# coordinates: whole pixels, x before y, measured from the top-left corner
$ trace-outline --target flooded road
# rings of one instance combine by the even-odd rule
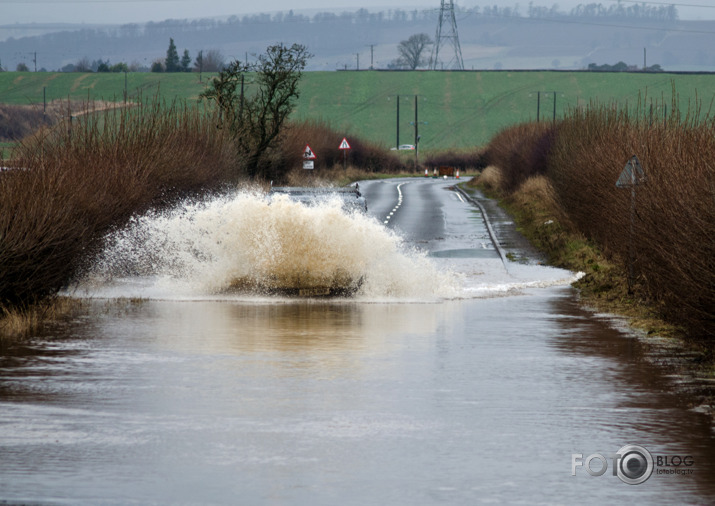
[[[504,264],[489,241],[481,215],[438,181],[412,181],[401,187],[403,202],[396,212],[396,181],[364,185],[372,214],[381,224],[392,211],[388,226],[406,237],[404,248],[420,247],[438,273],[457,284],[450,291],[422,284],[424,290],[379,291],[395,283],[372,283],[375,291],[335,300],[304,300],[233,293],[190,292],[184,280],[116,279],[77,288],[76,294],[87,298],[86,307],[74,320],[56,323],[29,342],[5,346],[0,355],[0,504],[304,504],[309,505],[530,503],[534,504],[610,503],[703,504],[715,501],[715,439],[707,417],[688,408],[688,399],[674,391],[674,382],[646,360],[637,340],[624,334],[609,318],[579,309],[565,272],[528,264]],[[612,455],[627,444],[641,445],[662,463],[643,484],[628,485],[612,473]],[[423,212],[413,207],[416,194],[442,212],[427,232],[411,235]],[[608,470],[598,477],[575,465],[574,454],[606,456]],[[601,466],[595,457],[589,467],[597,473]]]

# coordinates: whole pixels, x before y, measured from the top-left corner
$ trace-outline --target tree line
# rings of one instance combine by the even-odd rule
[[[255,42],[267,38],[296,40],[306,44],[324,60],[328,57],[344,58],[346,54],[353,54],[358,44],[386,45],[398,42],[389,34],[398,33],[403,37],[402,28],[411,23],[422,25],[414,31],[432,31],[437,14],[434,9],[408,10],[395,9],[376,12],[360,9],[350,12],[319,12],[311,16],[289,12],[229,17],[225,19],[168,20],[143,24],[127,24],[115,27],[56,32],[30,38],[0,40],[0,55],[6,63],[12,55],[24,55],[25,62],[20,70],[27,70],[29,49],[44,48],[38,58],[46,67],[64,71],[124,71],[115,61],[130,58],[125,62],[129,71],[182,72],[220,69],[223,62],[211,57],[206,50],[198,51],[208,40],[217,48],[241,44],[244,50],[256,51]],[[527,19],[551,19],[584,18],[614,21],[623,18],[666,26],[678,20],[677,7],[670,5],[618,4],[606,7],[598,3],[584,3],[567,12],[555,4],[550,7],[538,6],[531,2],[527,7],[500,5],[467,8],[455,6],[462,32],[463,43],[465,34],[481,45],[503,45],[504,41],[484,28],[493,23]],[[178,51],[169,58],[147,59],[147,49],[160,51],[170,37],[190,48],[193,54]],[[67,63],[67,52],[77,58],[76,48],[83,48],[84,54],[90,53],[90,61]],[[411,68],[401,60],[392,62],[392,68]],[[97,53],[98,48],[106,48],[104,54]],[[9,70],[17,64],[13,61],[5,70]],[[138,58],[141,62],[130,62],[131,58]]]
[[[641,68],[636,65],[629,65],[622,61],[612,65],[610,64],[601,64],[591,63],[587,66],[587,70],[591,71],[614,72],[638,71],[651,72],[662,72],[663,70],[660,64],[656,64],[643,68]]]
[[[128,63],[122,62],[111,64],[109,60],[98,59],[91,61],[86,57],[81,58],[77,62],[68,64],[62,67],[59,71],[66,72],[174,72],[218,72],[225,66],[224,57],[219,49],[198,50],[196,57],[192,59],[189,50],[185,48],[181,57],[180,57],[173,38],[171,37],[165,58],[156,58],[149,67],[141,65],[137,62]],[[17,71],[25,71],[29,70],[23,62],[17,65]]]
[[[345,11],[340,13],[326,12],[319,12],[311,16],[296,13],[292,10],[273,14],[263,13],[241,16],[231,16],[225,20],[206,19],[194,20],[168,20],[160,22],[150,22],[145,25],[144,30],[149,31],[172,29],[182,26],[204,29],[213,29],[221,26],[267,24],[359,24],[400,23],[434,19],[435,15],[434,9],[411,10],[393,9],[383,11],[371,12],[364,8],[353,11]],[[654,20],[672,22],[678,20],[678,8],[673,4],[650,5],[644,4],[635,4],[627,6],[619,2],[607,7],[600,3],[588,3],[580,4],[568,11],[561,10],[557,2],[550,6],[539,6],[530,1],[524,15],[518,2],[511,6],[490,5],[485,6],[463,7],[454,4],[455,13],[461,17],[471,16],[480,17],[525,17],[529,18],[568,17],[588,18],[593,17],[614,17],[641,20]],[[129,24],[121,28],[142,31],[139,25]]]

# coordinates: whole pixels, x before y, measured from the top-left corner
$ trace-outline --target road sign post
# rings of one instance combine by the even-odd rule
[[[347,166],[347,151],[351,149],[351,147],[348,142],[346,138],[344,137],[339,147],[340,151],[341,149],[343,153],[343,160],[344,170],[346,170]]]
[[[306,144],[303,154],[303,169],[307,169],[310,170],[314,169],[314,160],[317,158],[315,154],[308,144]]]
[[[627,162],[616,183],[616,187],[621,188],[631,188],[630,218],[629,243],[628,288],[628,293],[633,295],[633,285],[634,271],[633,267],[635,254],[633,241],[634,231],[634,225],[636,213],[636,186],[646,182],[646,176],[637,155],[633,155]]]

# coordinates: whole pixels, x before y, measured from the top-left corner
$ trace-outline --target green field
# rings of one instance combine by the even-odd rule
[[[125,83],[128,96],[133,99],[138,96],[151,97],[158,93],[165,97],[178,97],[186,99],[197,99],[209,76],[203,74],[203,82],[199,82],[199,74],[174,73],[170,74],[152,73],[127,73],[125,79],[125,73],[45,73],[23,72],[1,72],[0,77],[0,103],[19,104],[43,103],[43,88],[47,101],[70,98],[74,100],[99,100],[120,101],[124,99]]]
[[[387,146],[395,146],[397,125],[397,97],[400,96],[400,143],[414,143],[415,94],[418,100],[418,123],[422,149],[467,148],[485,144],[500,129],[515,123],[537,119],[537,92],[541,92],[540,115],[542,121],[550,121],[554,112],[554,90],[556,94],[556,116],[560,117],[567,109],[585,106],[592,101],[634,108],[640,97],[647,96],[646,103],[650,107],[651,100],[666,104],[665,113],[670,114],[673,85],[676,90],[682,111],[698,101],[702,106],[702,115],[707,114],[715,97],[715,74],[699,75],[661,73],[647,74],[636,73],[475,71],[471,72],[393,72],[365,71],[361,72],[307,72],[301,82],[301,97],[293,117],[297,119],[318,119],[326,122],[349,138],[352,134]],[[3,72],[0,76],[0,103],[22,104],[43,103],[43,87],[48,99],[84,99],[123,100],[125,86],[130,99],[137,96],[152,97],[158,93],[163,97],[196,100],[210,76],[204,74],[201,83],[197,74],[128,73],[124,74],[33,73]],[[654,114],[662,116],[664,108],[654,108]]]

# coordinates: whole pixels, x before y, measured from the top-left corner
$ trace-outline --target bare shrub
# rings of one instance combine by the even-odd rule
[[[11,141],[16,141],[30,134],[42,126],[47,126],[54,123],[53,116],[48,115],[43,112],[42,106],[25,106],[0,104],[0,140]]]
[[[54,100],[46,104],[14,105],[0,104],[0,140],[17,141],[42,129],[53,126],[71,116],[77,117],[88,113],[110,108],[123,107],[118,103],[100,101],[90,102],[59,100]]]
[[[215,129],[215,121],[202,111],[175,104],[167,106],[156,101],[132,109],[104,111],[80,116],[70,123],[65,121],[56,128],[42,131],[22,141],[16,151],[16,165],[23,168],[0,174],[0,302],[3,311],[32,304],[52,296],[68,283],[83,264],[101,245],[102,238],[112,227],[121,226],[133,214],[153,207],[172,204],[178,198],[201,191],[218,188],[235,175],[239,164],[232,145],[223,134]]]
[[[425,157],[424,165],[429,167],[448,166],[457,168],[462,171],[473,170],[481,170],[487,167],[487,162],[486,151],[482,149],[460,151],[450,150],[431,153]]]
[[[635,273],[640,294],[652,300],[668,320],[686,329],[694,337],[715,336],[713,309],[715,305],[715,208],[712,203],[715,192],[715,126],[712,122],[703,124],[673,116],[669,121],[654,124],[612,109],[593,107],[582,113],[574,112],[566,121],[552,156],[550,173],[561,201],[578,227],[603,246],[608,253],[620,260],[625,269],[633,249]],[[632,238],[630,234],[631,190],[616,188],[615,183],[629,158],[635,154],[640,158],[648,180],[636,188],[636,212]]]
[[[501,169],[493,165],[487,167],[474,179],[473,184],[484,186],[487,190],[497,192],[501,190],[502,180]]]
[[[560,220],[572,233],[581,234],[594,243],[621,270],[624,281],[632,254],[635,278],[634,297],[648,302],[666,320],[680,327],[693,339],[712,339],[715,335],[715,199],[715,120],[698,121],[702,116],[697,103],[685,114],[676,113],[680,110],[675,97],[668,110],[677,111],[666,119],[655,121],[642,100],[634,113],[593,103],[584,110],[573,110],[554,128],[549,125],[530,123],[503,130],[488,144],[486,156],[489,163],[499,167],[501,178],[495,177],[490,168],[485,169],[480,180],[483,184],[499,188],[506,196],[524,192],[535,180],[529,178],[536,174],[546,174],[555,193],[555,200],[564,215]],[[636,188],[635,215],[631,236],[631,190],[618,188],[615,184],[626,163],[634,155],[639,156],[648,180]],[[543,194],[539,188],[532,188],[526,193],[529,199],[551,199],[554,195]]]
[[[490,141],[485,154],[486,163],[497,166],[503,169],[502,190],[509,192],[516,190],[522,182],[534,175],[545,174],[547,170],[548,156],[556,135],[556,129],[552,124],[542,123],[526,123],[502,130]]]

